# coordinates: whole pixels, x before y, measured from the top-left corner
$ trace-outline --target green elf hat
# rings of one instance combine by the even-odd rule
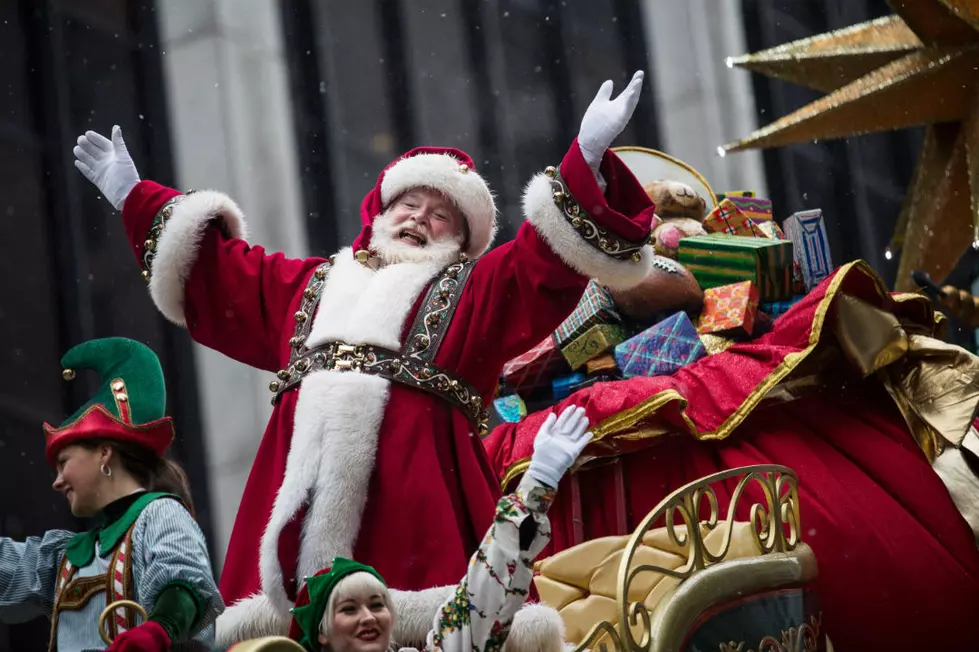
[[[292,610],[293,619],[290,628],[289,637],[298,642],[307,650],[314,651],[319,649],[318,637],[320,624],[327,606],[330,595],[342,579],[356,572],[367,572],[374,576],[386,586],[383,578],[374,568],[342,557],[336,557],[331,565],[307,579],[296,600],[295,606]]]
[[[65,354],[61,361],[64,369],[62,375],[65,380],[72,381],[78,369],[92,369],[100,374],[102,383],[95,395],[56,429],[45,422],[46,458],[55,467],[58,452],[67,445],[90,439],[107,439],[131,442],[148,448],[161,458],[174,438],[173,421],[165,415],[166,394],[162,369],[156,354],[143,344],[126,338],[108,338],[88,341],[74,347]]]

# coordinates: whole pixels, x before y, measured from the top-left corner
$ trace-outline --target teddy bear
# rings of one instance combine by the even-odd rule
[[[705,214],[706,202],[688,185],[677,181],[663,180],[655,180],[644,185],[644,189],[655,205],[656,216],[661,219],[651,235],[656,254],[676,260],[680,238],[707,234],[701,223]]]

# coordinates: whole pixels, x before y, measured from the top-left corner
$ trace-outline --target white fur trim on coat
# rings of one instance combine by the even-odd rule
[[[261,542],[259,565],[263,591],[283,615],[292,606],[285,592],[278,556],[278,541],[282,530],[306,501],[311,499],[303,525],[297,569],[297,581],[326,567],[337,556],[352,557],[367,496],[368,483],[374,467],[377,440],[389,394],[390,382],[380,377],[323,370],[308,375],[300,386],[285,474]],[[338,253],[324,288],[307,344],[310,348],[329,341],[343,341],[349,344],[372,344],[398,350],[401,346],[401,331],[417,298],[439,270],[438,264],[393,264],[376,271],[355,261],[349,248]]]
[[[510,632],[504,648],[507,652],[563,652],[564,646],[565,629],[563,620],[558,611],[547,605],[536,603],[530,603],[524,605],[514,616]]]
[[[172,214],[156,246],[156,255],[153,261],[149,289],[152,300],[167,319],[178,325],[185,326],[184,303],[185,286],[197,257],[200,244],[207,226],[213,220],[220,221],[224,229],[231,237],[247,239],[247,227],[242,211],[230,197],[217,191],[205,190],[186,195],[174,205]]]
[[[568,265],[583,275],[595,279],[604,285],[617,289],[627,289],[643,281],[651,272],[654,253],[650,245],[643,246],[641,261],[619,260],[607,255],[586,242],[569,223],[554,201],[550,178],[542,173],[532,178],[525,190],[523,197],[523,209],[525,217],[535,228],[537,232]]]
[[[418,649],[424,649],[428,633],[432,629],[437,615],[443,604],[453,596],[456,589],[455,584],[416,591],[389,590],[396,617],[392,638],[400,646],[406,646]],[[436,559],[432,563],[438,563]]]
[[[267,636],[287,636],[291,619],[288,611],[283,615],[264,594],[257,594],[237,601],[227,608],[218,618],[216,623],[215,644],[221,649],[245,640]]]
[[[452,200],[464,214],[469,226],[469,241],[465,252],[471,259],[480,256],[488,249],[497,232],[496,208],[493,196],[485,180],[468,165],[463,172],[460,161],[451,155],[430,153],[401,159],[385,172],[381,184],[381,199],[385,208],[401,194],[413,188],[426,187],[440,191]]]

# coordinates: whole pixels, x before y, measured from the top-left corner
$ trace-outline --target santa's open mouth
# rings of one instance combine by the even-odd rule
[[[398,235],[399,240],[410,243],[414,246],[424,246],[427,244],[427,240],[422,236],[416,233],[406,230],[401,230]]]

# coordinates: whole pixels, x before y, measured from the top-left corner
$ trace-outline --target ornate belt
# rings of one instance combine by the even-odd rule
[[[292,363],[289,368],[279,373],[282,381],[278,384],[275,401],[284,392],[301,383],[305,376],[316,371],[357,372],[377,376],[416,388],[441,398],[463,411],[474,425],[483,429],[487,418],[481,397],[468,383],[453,374],[420,360],[405,356],[396,351],[373,345],[352,345],[341,342],[329,342],[310,350]]]
[[[409,331],[407,342],[402,352],[367,344],[353,345],[338,341],[330,342],[311,348],[306,347],[316,309],[332,263],[331,259],[321,265],[310,279],[295,317],[297,324],[295,333],[289,343],[293,350],[288,366],[277,373],[278,379],[271,382],[269,388],[275,395],[272,402],[276,403],[283,393],[299,385],[308,374],[317,371],[352,372],[376,375],[435,395],[461,410],[483,436],[488,427],[488,414],[478,392],[464,380],[432,363],[451,321],[457,303],[473,265],[472,261],[461,261],[447,266],[431,285],[423,303]]]

